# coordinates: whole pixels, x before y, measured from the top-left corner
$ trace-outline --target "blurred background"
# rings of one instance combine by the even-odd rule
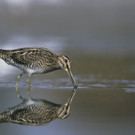
[[[57,54],[64,54],[70,57],[72,62],[72,70],[79,85],[78,92],[73,103],[72,108],[71,116],[63,121],[55,121],[47,126],[37,127],[27,127],[11,124],[0,124],[0,134],[4,134],[8,135],[16,133],[24,135],[31,134],[35,135],[52,134],[64,134],[105,135],[128,135],[126,134],[134,135],[135,131],[134,127],[135,125],[135,74],[135,0],[53,0],[0,0],[0,48],[5,49],[12,49],[24,47],[40,47],[49,48]],[[32,90],[33,97],[45,98],[58,103],[64,103],[68,97],[72,88],[70,80],[64,71],[57,71],[44,75],[34,75],[32,78],[33,92]],[[16,98],[15,91],[15,85],[16,77],[21,71],[8,65],[1,60],[0,61],[0,88],[1,92],[0,97],[1,104],[0,111],[2,112],[5,108],[19,103],[19,99]],[[27,88],[26,81],[26,75],[21,80],[19,86],[22,93],[26,92],[24,88]],[[11,100],[6,100],[8,95]]]

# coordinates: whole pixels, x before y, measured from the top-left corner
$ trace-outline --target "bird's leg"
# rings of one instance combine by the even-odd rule
[[[30,81],[31,75],[32,74],[28,75],[27,82],[29,86],[27,90],[27,94],[29,98],[31,98],[31,94],[30,96],[32,86]]]
[[[23,99],[23,98],[20,94],[18,88],[18,83],[22,75],[23,74],[21,74],[17,76],[16,81],[16,93],[18,98]]]

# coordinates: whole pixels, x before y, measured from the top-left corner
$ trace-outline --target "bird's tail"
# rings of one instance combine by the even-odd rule
[[[0,123],[4,123],[8,121],[7,120],[4,114],[0,114]]]
[[[0,58],[3,58],[4,56],[4,50],[0,49]]]
[[[0,49],[0,58],[3,59],[7,57],[7,54],[8,50],[6,50]]]
[[[0,49],[0,58],[4,57],[3,56],[3,51],[4,50]]]

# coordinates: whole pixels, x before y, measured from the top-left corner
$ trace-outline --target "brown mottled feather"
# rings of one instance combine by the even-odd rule
[[[39,68],[37,69],[42,69],[41,72],[45,72],[50,70],[51,72],[53,69],[55,70],[60,68],[58,64],[57,65],[58,56],[56,54],[49,50],[44,48],[19,48],[21,49],[9,50],[0,50],[0,58],[1,58],[7,63],[14,66],[19,68],[23,70],[25,70],[25,68],[35,69]]]

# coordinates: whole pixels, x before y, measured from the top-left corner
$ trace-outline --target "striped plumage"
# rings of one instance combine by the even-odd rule
[[[23,101],[22,103],[18,105],[7,109],[7,110],[0,114],[0,123],[5,123],[9,122],[19,124],[30,126],[38,126],[42,125],[47,124],[52,121],[56,119],[56,118],[63,119],[67,118],[69,116],[70,112],[70,106],[73,99],[75,95],[75,91],[74,89],[70,97],[67,102],[63,105],[57,104],[54,103],[46,100],[38,99],[23,99]]]
[[[24,73],[26,73],[30,74],[30,72],[33,73],[43,73],[58,69],[60,69],[60,67],[57,62],[58,58],[58,56],[51,51],[47,50],[49,49],[39,48],[20,48],[22,49],[8,50],[0,50],[0,58],[4,60],[7,64],[12,65],[19,68],[19,69],[23,70]]]
[[[67,56],[63,55],[57,55],[53,52],[47,49],[43,48],[33,47],[35,48],[30,47],[32,48],[23,48],[12,50],[4,50],[0,49],[0,58],[4,60],[7,64],[14,66],[22,70],[23,72],[22,74],[18,75],[16,82],[16,88],[18,87],[18,83],[23,73],[27,73],[28,75],[27,83],[29,84],[29,90],[27,94],[30,96],[30,92],[31,86],[30,78],[32,74],[41,73],[41,74],[44,73],[50,72],[55,70],[62,69],[66,71],[69,75],[71,78],[72,82],[74,86],[74,88],[77,87],[73,76],[71,72],[70,65],[70,60]]]

